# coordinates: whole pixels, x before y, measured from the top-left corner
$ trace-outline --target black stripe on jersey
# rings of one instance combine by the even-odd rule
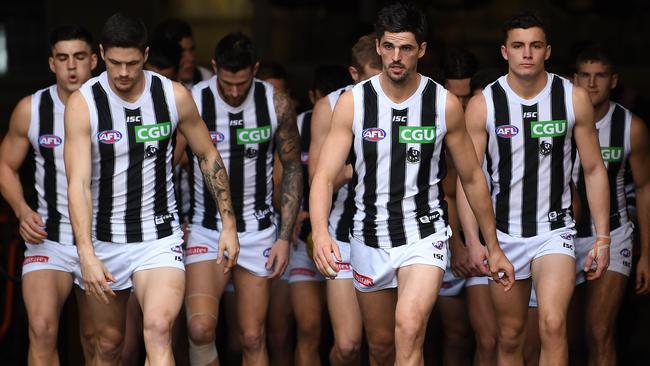
[[[565,189],[564,176],[565,153],[564,150],[566,140],[568,137],[568,132],[563,136],[556,136],[552,138],[550,194],[550,212],[561,212],[562,208],[562,197]],[[558,77],[554,76],[551,92],[551,114],[552,120],[567,120],[564,86],[562,80]],[[551,229],[553,230],[561,228],[565,226],[565,220],[559,219],[551,222]]]
[[[624,162],[622,160],[609,162],[607,167],[610,193],[610,231],[620,227],[621,225],[621,220],[619,212],[619,205],[617,191],[617,177]],[[610,135],[609,147],[620,147],[624,149],[624,137],[628,131],[626,131],[625,116],[625,111],[617,104],[611,116]]]
[[[580,209],[581,211],[576,224],[577,237],[587,237],[591,236],[591,215],[586,193],[586,187],[584,175],[584,171],[582,165],[580,165],[579,170],[578,180],[576,184],[578,193],[578,198],[580,201]]]
[[[496,224],[498,230],[507,233],[509,232],[509,226],[510,194],[511,196],[510,186],[512,179],[512,144],[510,138],[501,138],[496,137],[498,147],[499,159],[497,168],[499,176],[499,190],[496,196],[495,208]],[[510,125],[510,116],[508,100],[505,91],[497,81],[491,87],[493,96],[495,128],[506,125]],[[492,169],[491,160],[488,165],[488,169]]]
[[[365,215],[363,222],[363,228],[364,244],[373,247],[378,247],[378,239],[376,233],[377,228],[376,223],[377,209],[375,204],[377,197],[377,155],[378,147],[376,142],[364,140],[362,135],[362,147],[365,169],[365,174],[363,182],[365,188],[362,201]],[[376,128],[378,124],[378,97],[376,92],[372,86],[371,82],[365,82],[363,86],[364,115],[363,120],[363,131],[370,128]]]
[[[113,206],[113,179],[115,171],[115,153],[113,144],[105,144],[100,141],[98,144],[100,163],[100,171],[98,193],[98,207],[96,215],[96,238],[101,241],[112,242],[111,221]],[[92,87],[93,96],[96,105],[98,120],[98,133],[105,131],[109,131],[113,129],[113,123],[107,94],[98,81]],[[91,138],[97,138],[96,135]]]
[[[388,218],[388,232],[392,246],[397,246],[406,242],[406,237],[403,219],[404,216],[402,204],[405,192],[406,164],[406,156],[407,144],[399,141],[400,133],[400,126],[408,126],[408,108],[401,110],[392,109],[391,114],[391,130],[390,134],[391,140],[391,159],[389,173],[389,196],[387,204]]]
[[[175,139],[175,134],[169,138],[158,141],[158,149],[155,164],[155,178],[156,190],[154,196],[154,209],[155,221],[162,220],[156,224],[158,238],[163,238],[172,235],[172,225],[173,219],[169,220],[167,186],[167,163],[166,159],[167,151],[171,144],[172,150]],[[151,91],[156,123],[171,122],[170,114],[161,80],[156,76],[152,76],[151,83]]]
[[[54,149],[44,147],[39,144],[39,151],[44,161],[44,178],[43,182],[44,196],[47,206],[47,219],[45,225],[45,229],[48,239],[56,242],[60,242],[60,228],[61,216],[57,209],[57,178],[55,160]],[[39,136],[54,134],[54,103],[49,89],[41,94],[41,98],[39,106]]]
[[[271,153],[271,140],[264,142],[258,144],[258,150],[256,159],[255,190],[255,201],[254,206],[256,215],[258,216],[258,230],[264,230],[272,225],[272,217],[271,212],[266,200],[267,194],[267,175],[269,174],[267,163],[267,154]],[[271,125],[271,123],[266,92],[266,88],[262,82],[255,82],[254,97],[256,116],[256,122],[258,128]]]
[[[202,110],[201,112],[202,118],[206,124],[208,130],[211,134],[217,131],[215,97],[210,88],[206,86],[202,91],[201,97],[202,99]],[[217,230],[217,205],[211,193],[204,181],[203,188],[203,194],[204,214],[201,226],[214,230]],[[193,184],[192,187],[191,196],[192,202],[194,199]],[[229,172],[230,176],[231,188],[232,190],[232,176]],[[192,216],[193,214],[193,204],[192,206]],[[193,179],[193,170],[191,173]]]
[[[125,218],[127,242],[139,242],[143,241],[141,213],[142,207],[142,179],[143,159],[145,152],[145,144],[136,142],[136,136],[135,132],[136,126],[142,125],[141,112],[139,108],[133,110],[124,108],[128,136],[129,148],[129,166],[127,172],[127,184],[126,211]]]
[[[352,227],[354,215],[356,214],[355,195],[355,188],[358,182],[358,177],[356,171],[347,185],[348,194],[343,204],[343,210],[336,227],[336,240],[348,243]],[[356,156],[352,148],[348,156],[348,163],[354,167],[356,162]]]
[[[311,140],[311,126],[312,112],[310,111],[305,113],[302,124],[301,133],[301,154],[309,154],[309,148]],[[302,206],[304,211],[309,211],[309,178],[307,161],[302,163],[303,171],[303,204]]]
[[[421,157],[418,170],[417,181],[418,192],[414,198],[416,210],[418,211],[418,217],[423,214],[429,214],[431,210],[429,203],[429,197],[431,166],[431,161],[435,148],[435,144],[420,144],[420,149]],[[429,80],[422,94],[420,122],[422,126],[435,126],[435,122],[437,117],[436,113],[437,95],[437,88],[436,84]],[[424,223],[418,220],[418,227],[421,239],[435,233],[435,226],[432,222]]]
[[[522,237],[529,237],[537,235],[537,206],[538,192],[539,150],[540,138],[532,138],[531,122],[538,118],[538,106],[535,104],[530,106],[522,105],[523,118],[522,122],[524,133],[524,169],[523,178],[522,201],[521,200],[522,210],[521,220],[522,226]]]
[[[244,195],[244,165],[245,145],[237,143],[237,130],[244,126],[243,117],[243,112],[229,114],[230,148],[229,173],[231,196],[233,208],[235,214],[236,224],[238,232],[242,232],[246,231],[246,224],[243,217]]]
[[[193,223],[194,210],[196,202],[194,182],[194,163],[193,165],[194,157],[191,149],[188,145],[186,148],[186,153],[188,157],[188,161],[193,163],[187,164],[187,180],[189,199],[189,205],[188,212],[185,213],[189,223]],[[178,189],[182,191],[182,188]]]

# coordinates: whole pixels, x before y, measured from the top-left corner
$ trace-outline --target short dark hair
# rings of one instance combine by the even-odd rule
[[[54,48],[55,44],[61,41],[76,40],[80,40],[86,42],[93,49],[93,39],[92,35],[86,28],[76,25],[62,25],[55,28],[50,32],[49,41],[49,45],[51,49]]]
[[[455,49],[448,52],[447,53],[444,59],[443,66],[443,75],[444,79],[462,79],[471,78],[476,72],[478,68],[478,60],[472,53],[464,49]]]
[[[288,74],[286,70],[280,63],[273,61],[264,61],[260,63],[260,64],[256,74],[257,78],[264,80],[272,78],[277,79],[288,81]]]
[[[363,71],[363,66],[368,65],[373,68],[378,69],[382,68],[381,58],[376,51],[376,35],[373,33],[369,33],[359,38],[359,39],[354,45],[351,50],[351,65],[359,71]]]
[[[504,42],[507,38],[508,32],[513,29],[527,29],[535,27],[540,27],[546,36],[547,34],[545,26],[544,21],[540,15],[536,12],[532,11],[526,11],[512,17],[505,21],[503,28],[503,36]]]
[[[116,13],[107,19],[101,34],[100,43],[105,50],[112,47],[127,48],[137,48],[143,53],[147,46],[147,30],[141,19],[118,13]]]
[[[175,42],[180,42],[182,38],[193,37],[193,33],[191,27],[187,22],[180,19],[175,18],[171,18],[163,21],[155,27],[154,33],[157,37],[161,36]]]
[[[422,43],[427,35],[427,22],[426,17],[423,12],[414,5],[410,3],[397,3],[384,7],[379,11],[377,21],[375,24],[375,32],[378,39],[381,39],[385,32],[398,33],[405,32],[409,32],[413,33],[418,44]]]
[[[250,38],[241,32],[232,32],[223,37],[217,44],[215,48],[214,57],[217,67],[218,68],[223,68],[232,72],[236,72],[249,67],[253,67],[257,61],[254,47]]]
[[[485,68],[477,71],[472,77],[470,81],[470,88],[472,93],[479,89],[484,89],[488,85],[498,79],[502,74],[501,70],[494,68]]]
[[[581,64],[589,62],[599,62],[604,65],[609,67],[612,73],[616,73],[616,65],[615,61],[607,49],[602,46],[598,44],[591,44],[580,51],[576,59],[576,71]]]
[[[333,91],[353,83],[353,82],[346,68],[339,65],[321,65],[314,70],[314,78],[311,89],[319,91],[322,95],[326,95]]]
[[[182,48],[178,43],[168,38],[160,37],[152,40],[149,51],[147,63],[157,68],[161,69],[172,68],[176,71],[178,71],[182,54]]]

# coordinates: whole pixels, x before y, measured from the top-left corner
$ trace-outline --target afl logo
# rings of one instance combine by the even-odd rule
[[[627,248],[625,248],[621,250],[620,253],[623,257],[628,258],[631,256],[631,251]]]
[[[46,148],[54,148],[62,144],[62,139],[59,137],[55,135],[41,135],[39,138],[39,145]]]
[[[113,144],[121,140],[122,138],[122,133],[116,130],[105,130],[107,131],[102,131],[97,134],[97,140],[102,143],[107,144]]]
[[[217,131],[210,131],[210,135],[213,143],[218,143],[223,141],[225,137],[224,136],[223,134]]]
[[[498,137],[506,138],[510,138],[516,136],[519,132],[519,128],[513,125],[503,125],[503,126],[496,127],[495,132]]]
[[[367,141],[372,142],[377,142],[382,140],[386,137],[386,133],[383,129],[379,128],[368,128],[362,131],[362,138]]]

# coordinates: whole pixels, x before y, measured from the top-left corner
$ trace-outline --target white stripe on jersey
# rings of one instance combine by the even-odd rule
[[[59,98],[56,84],[38,91],[32,95],[31,104],[31,118],[28,133],[28,138],[34,151],[35,163],[34,179],[37,196],[37,212],[41,215],[46,226],[45,230],[49,234],[47,239],[64,244],[74,244],[74,237],[68,213],[67,181],[63,157],[64,141],[64,105]],[[48,202],[55,203],[55,207],[49,207]],[[49,212],[55,214],[50,217]]]

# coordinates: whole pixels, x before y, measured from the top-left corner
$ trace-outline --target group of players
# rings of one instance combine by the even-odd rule
[[[63,26],[51,32],[49,65],[58,82],[19,101],[0,149],[0,190],[20,221],[20,233],[26,243],[22,287],[29,320],[29,364],[57,364],[58,316],[73,287],[78,305],[84,357],[89,364],[120,364],[127,339],[143,334],[148,365],[174,364],[172,329],[183,307],[192,365],[219,364],[214,335],[218,320],[226,320],[242,351],[243,365],[268,365],[267,337],[287,329],[286,310],[291,309],[297,322],[295,364],[319,364],[321,313],[326,298],[335,341],[329,357],[331,365],[357,365],[364,331],[371,365],[422,365],[425,331],[435,303],[439,305],[451,351],[470,323],[477,338],[474,360],[465,352],[444,352],[445,365],[523,365],[526,337],[539,335],[539,352],[525,361],[529,364],[566,365],[569,359],[568,320],[584,319],[590,364],[615,365],[613,327],[631,268],[633,225],[626,206],[625,173],[631,170],[636,194],[641,247],[635,288],[640,295],[650,292],[650,174],[642,163],[650,154],[650,139],[645,123],[608,98],[618,79],[612,60],[598,48],[586,49],[578,58],[573,82],[544,70],[551,51],[541,19],[527,12],[506,21],[501,52],[509,73],[470,89],[470,75],[447,73],[444,86],[417,72],[418,60],[426,54],[426,16],[412,5],[394,4],[379,11],[374,34],[362,36],[352,49],[351,86],[334,84],[341,79],[329,74],[310,91],[314,109],[297,116],[292,101],[279,85],[256,78],[258,64],[251,40],[241,33],[230,33],[217,43],[212,64],[214,76],[193,65],[191,32],[173,32],[176,23],[162,24],[149,42],[142,21],[117,13],[104,24],[98,48],[107,70],[91,79],[97,60],[91,35],[81,27]],[[32,146],[34,153],[37,208],[26,204],[18,172]],[[188,191],[178,193],[187,209],[177,208],[173,175],[177,163]],[[183,56],[171,62],[158,50],[174,48]],[[231,304],[225,318],[218,315],[222,298]],[[469,312],[457,299],[465,286]]]

